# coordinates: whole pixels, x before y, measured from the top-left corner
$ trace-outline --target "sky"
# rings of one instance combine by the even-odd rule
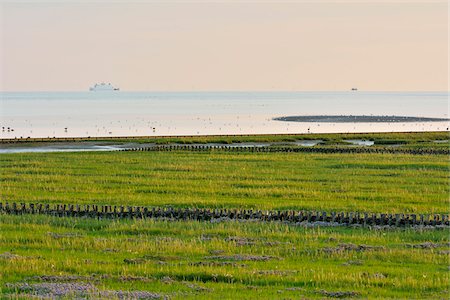
[[[448,1],[367,0],[351,1],[336,0],[296,1],[107,1],[0,1],[0,91],[85,91],[96,82],[109,82],[125,91],[330,91],[349,90],[354,87],[369,91],[448,91]]]

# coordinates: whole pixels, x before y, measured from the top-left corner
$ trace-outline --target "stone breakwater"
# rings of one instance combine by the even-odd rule
[[[41,204],[9,203],[0,203],[0,214],[20,215],[31,214],[39,214],[60,217],[74,217],[104,219],[161,219],[177,221],[190,220],[214,222],[233,221],[260,221],[267,222],[280,221],[308,227],[315,226],[383,226],[392,227],[435,226],[446,227],[450,226],[449,214],[409,214],[399,213],[395,214],[358,212],[337,212],[282,210],[275,211],[244,209],[228,209],[186,208],[128,206],[60,204]]]

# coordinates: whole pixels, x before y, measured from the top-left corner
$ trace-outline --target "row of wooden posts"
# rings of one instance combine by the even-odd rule
[[[266,146],[237,146],[215,145],[156,145],[149,147],[143,147],[124,149],[120,151],[187,151],[212,151],[214,150],[236,152],[297,152],[320,153],[385,153],[418,154],[431,154],[438,155],[436,154],[446,155],[450,154],[450,149],[409,149],[386,147],[381,148],[379,147],[331,147],[290,147],[278,146],[274,147]]]
[[[103,219],[132,219],[163,218],[175,220],[187,220],[208,221],[224,219],[239,220],[282,221],[293,223],[306,222],[320,222],[350,225],[356,224],[367,225],[414,226],[417,225],[431,226],[442,225],[449,226],[449,214],[396,214],[374,213],[348,212],[329,212],[307,211],[281,210],[274,211],[243,209],[221,209],[154,207],[97,205],[50,204],[32,203],[0,203],[0,214],[10,214],[14,215],[33,214],[42,214],[63,217],[79,217]]]

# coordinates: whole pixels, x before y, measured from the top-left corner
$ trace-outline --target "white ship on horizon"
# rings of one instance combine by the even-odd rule
[[[93,86],[88,89],[91,91],[119,91],[120,89],[115,87],[110,83],[107,84],[103,82],[99,84],[97,84],[97,83]]]

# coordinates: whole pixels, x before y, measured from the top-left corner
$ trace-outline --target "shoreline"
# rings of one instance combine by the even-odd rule
[[[0,140],[0,154],[12,153],[51,152],[73,152],[96,151],[119,151],[153,149],[164,147],[174,148],[179,147],[227,148],[238,148],[291,147],[327,147],[331,146],[344,148],[363,147],[377,148],[381,147],[394,148],[417,148],[442,149],[450,147],[449,136],[448,132],[421,132],[381,133],[349,133],[327,134],[299,134],[247,135],[210,135],[196,136],[124,137],[82,138],[43,138],[7,140]]]
[[[17,138],[0,138],[0,144],[19,143],[46,142],[90,142],[94,141],[133,140],[146,140],[169,139],[177,138],[181,139],[210,138],[231,138],[238,137],[236,138],[246,137],[250,138],[255,137],[311,137],[333,135],[346,135],[350,136],[367,135],[374,135],[399,134],[397,135],[406,134],[433,134],[448,133],[450,136],[450,132],[446,130],[432,131],[401,131],[381,132],[383,131],[375,132],[343,132],[335,133],[331,132],[327,133],[278,133],[268,134],[264,133],[258,134],[223,134],[217,135],[213,134],[185,135],[163,135],[141,136],[96,136],[74,137],[39,137]]]

